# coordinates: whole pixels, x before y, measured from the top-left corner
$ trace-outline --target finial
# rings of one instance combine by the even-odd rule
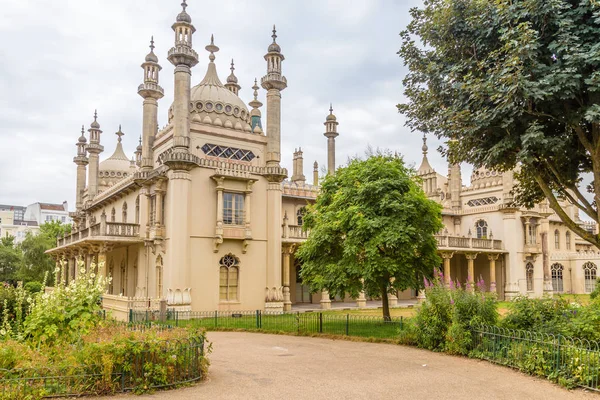
[[[120,144],[122,140],[122,136],[125,134],[121,131],[121,125],[119,125],[119,130],[115,133],[118,137],[118,141]]]
[[[140,134],[139,141],[140,146],[142,143],[142,137]]]
[[[254,100],[257,100],[259,86],[257,84],[257,80],[255,77],[254,86],[252,88],[254,91]]]
[[[214,62],[215,58],[214,53],[219,51],[219,46],[218,48],[215,44],[214,46],[214,35],[211,34],[211,40],[210,44],[205,47],[206,50],[210,52],[209,60],[212,62]]]
[[[81,132],[81,133],[83,137],[85,135],[84,131],[85,133],[84,125],[82,125]]]
[[[273,35],[272,33],[273,43],[276,43],[276,37],[277,39],[276,30],[275,23],[273,26],[273,31],[272,29]]]
[[[314,170],[317,171],[318,171],[318,163],[316,160],[313,165]]]
[[[182,1],[181,5],[184,12],[186,11],[187,5],[186,0],[182,0]]]
[[[151,50],[152,53],[155,47],[154,44],[153,35],[151,37],[150,46],[149,46]]]
[[[94,121],[98,120],[97,119],[97,109],[95,109],[94,114]]]
[[[234,65],[234,61],[232,58],[231,63],[230,65],[232,66],[230,68],[232,75],[235,69]]]
[[[425,132],[423,135],[423,145],[422,147],[423,155],[426,156],[428,151],[428,147],[426,143],[427,140]]]
[[[333,113],[332,103],[330,103],[330,107],[329,112],[330,110],[330,115],[334,114]]]

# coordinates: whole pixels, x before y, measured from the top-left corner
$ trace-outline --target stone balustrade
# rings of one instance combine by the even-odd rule
[[[287,225],[285,224],[281,227],[283,228],[282,233],[282,238],[287,239],[300,239],[304,240],[308,238],[309,231],[303,230],[302,226],[292,225]]]
[[[475,238],[444,235],[435,235],[439,250],[440,249],[448,248],[492,250],[503,250],[502,241],[500,240]]]
[[[111,316],[120,321],[128,321],[129,317],[129,310],[140,311],[156,311],[160,309],[160,299],[156,299],[141,297],[129,297],[118,295],[103,294],[102,299],[102,308],[111,314]]]
[[[84,229],[77,231],[58,239],[57,242],[57,248],[80,240],[97,237],[117,237],[134,238],[139,237],[139,224],[115,222],[101,222]]]

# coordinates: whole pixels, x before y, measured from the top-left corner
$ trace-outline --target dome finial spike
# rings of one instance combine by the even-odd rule
[[[333,113],[332,103],[330,103],[330,107],[329,112],[330,110],[330,115],[334,114]]]
[[[98,120],[97,119],[97,109],[95,109],[94,114],[94,121]]]
[[[141,146],[142,141],[142,137],[140,134],[139,139],[139,143]]]
[[[153,34],[151,37],[150,46],[149,46],[151,50],[152,53],[155,47],[154,44]]]
[[[426,142],[427,142],[426,134],[424,132],[423,137],[423,145],[422,147],[423,155],[426,156],[428,151],[428,147]]]
[[[119,130],[115,133],[118,137],[118,142],[121,143],[122,139],[122,137],[124,134],[121,129],[121,123],[119,126]]]
[[[85,132],[84,125],[82,125],[81,131],[81,135],[84,136]]]
[[[234,61],[232,58],[231,62],[231,66],[230,69],[232,73],[232,75],[235,69],[234,65]]]
[[[212,62],[214,62],[215,58],[214,53],[215,53],[219,51],[219,47],[215,45],[214,44],[214,36],[215,35],[211,34],[211,43],[204,48],[209,52],[210,52],[209,59]]]
[[[276,27],[274,23],[273,27],[273,31],[272,29],[273,35],[272,33],[273,43],[276,43],[277,34],[276,33]]]
[[[186,0],[182,0],[182,1],[181,5],[184,12],[185,12],[188,5],[187,4]]]

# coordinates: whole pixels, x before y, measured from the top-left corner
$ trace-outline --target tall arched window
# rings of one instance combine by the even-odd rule
[[[532,263],[528,262],[526,265],[526,279],[527,291],[529,292],[533,291],[534,287],[534,267]]]
[[[477,238],[480,239],[487,239],[488,235],[488,225],[486,221],[484,220],[478,220],[475,225],[476,229]]]
[[[126,202],[124,202],[122,208],[122,221],[123,223],[127,223],[127,209],[128,207]]]
[[[306,208],[305,207],[301,207],[297,212],[297,224],[298,226],[302,226],[303,224],[303,219],[306,212]]]
[[[221,258],[219,263],[220,279],[220,294],[219,296],[221,301],[238,301],[238,290],[239,268],[239,259],[232,254],[228,254]]]
[[[163,298],[163,261],[161,256],[159,255],[156,260],[156,298]]]
[[[569,231],[567,231],[565,236],[566,244],[566,249],[569,250],[571,249],[571,235]]]
[[[551,272],[553,291],[559,293],[563,292],[563,272],[564,268],[561,264],[557,263],[556,263],[551,266]]]
[[[113,207],[111,211],[111,222],[116,222],[116,211],[114,207]]]
[[[560,249],[560,232],[557,230],[555,230],[554,235],[555,249]]]
[[[597,271],[597,267],[594,263],[590,262],[586,262],[583,266],[585,283],[585,293],[591,293],[595,289],[596,283]]]
[[[135,205],[136,209],[135,210],[135,223],[138,224],[139,224],[140,214],[140,201],[139,194],[136,198]]]

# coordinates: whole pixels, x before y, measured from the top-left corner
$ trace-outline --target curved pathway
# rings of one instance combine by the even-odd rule
[[[208,379],[192,387],[171,391],[158,392],[153,395],[136,396],[131,399],[327,399],[529,399],[599,399],[598,395],[580,390],[568,391],[547,381],[531,377],[510,369],[482,361],[450,356],[398,345],[375,343],[356,342],[318,338],[233,332],[208,332],[208,340],[214,343]],[[113,397],[122,400],[131,395]]]

